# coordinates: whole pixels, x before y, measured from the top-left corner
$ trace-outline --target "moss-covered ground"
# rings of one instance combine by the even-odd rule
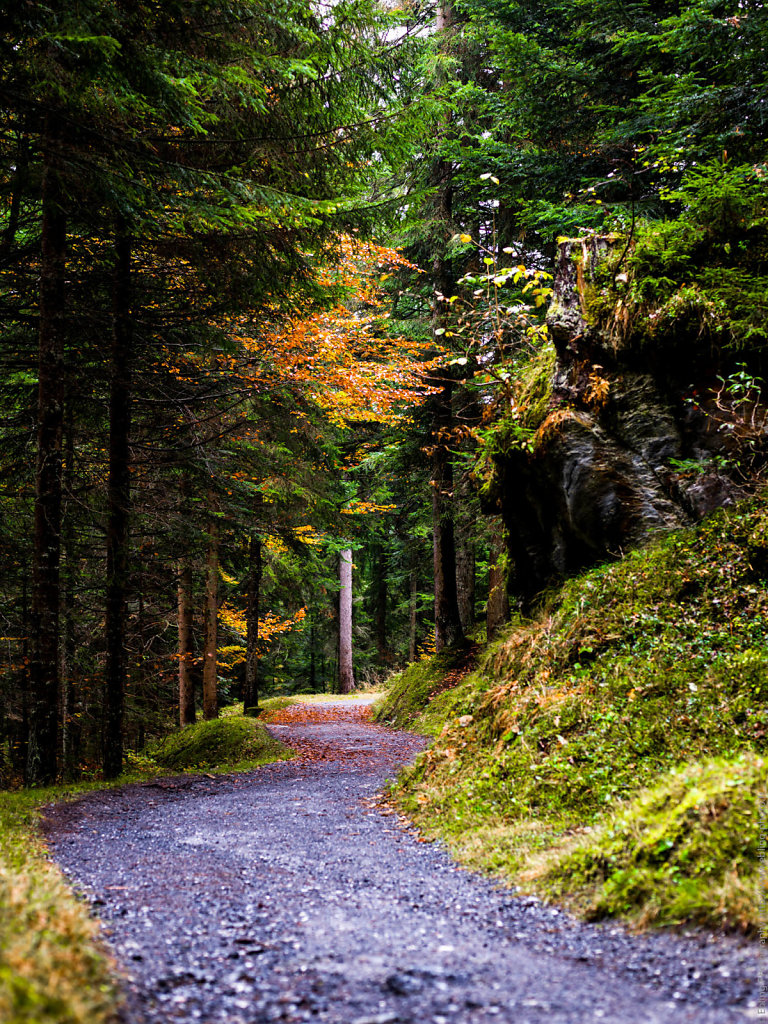
[[[755,883],[757,826],[766,781],[761,754],[768,732],[768,502],[765,494],[745,505],[715,514],[697,529],[669,535],[615,563],[597,568],[567,583],[534,620],[515,624],[480,656],[477,668],[449,690],[441,687],[442,664],[413,666],[396,681],[378,712],[379,720],[411,725],[437,736],[433,745],[400,780],[395,798],[429,833],[449,839],[461,859],[579,903],[593,915],[618,913],[648,922],[689,920],[757,930],[759,905],[747,898]],[[639,838],[647,832],[659,857],[649,859]],[[723,831],[735,837],[730,845],[723,842]]]
[[[590,919],[624,914],[640,924],[701,924],[737,928],[757,935],[761,928],[760,908],[764,883],[760,854],[766,851],[768,764],[760,755],[745,752],[730,761],[721,759],[685,765],[666,774],[654,785],[609,816],[597,830],[556,857],[545,858],[529,870],[528,879],[535,880],[546,893],[563,899]]]
[[[149,750],[149,756],[161,769],[172,772],[201,769],[219,771],[241,771],[290,756],[290,751],[284,744],[270,735],[264,726],[256,719],[231,715],[208,721],[200,721],[166,737],[163,741]]]
[[[108,785],[97,780],[74,785],[0,793],[0,1021],[4,1024],[104,1024],[116,1020],[118,998],[107,958],[99,946],[97,923],[90,918],[86,904],[76,897],[49,856],[38,829],[40,808],[55,801],[69,799]],[[190,726],[144,754],[127,756],[129,771],[109,786],[183,770],[240,771],[291,755],[287,747],[270,736],[260,722],[243,718],[241,714],[225,714],[219,719]]]
[[[474,688],[463,686],[474,662],[476,649],[454,653],[447,653],[423,659],[410,665],[407,669],[394,675],[389,681],[385,696],[374,708],[374,721],[396,728],[415,731],[434,736],[449,718],[462,714],[464,706],[473,702]]]

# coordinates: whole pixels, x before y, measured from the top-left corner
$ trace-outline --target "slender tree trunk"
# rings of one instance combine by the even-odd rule
[[[417,649],[418,607],[418,575],[416,570],[412,569],[410,573],[409,586],[410,586],[409,605],[409,662],[416,661]]]
[[[435,646],[437,652],[461,643],[464,637],[461,625],[456,584],[456,554],[453,523],[446,500],[441,488],[450,486],[451,480],[450,463],[447,459],[442,476],[433,488],[433,520],[434,540],[433,544],[435,607]]]
[[[26,773],[27,769],[29,726],[29,701],[30,687],[29,682],[30,648],[29,642],[30,628],[28,580],[25,572],[22,577],[22,661],[19,677],[21,700],[21,728],[18,737],[18,744],[12,744],[11,755],[15,769]]]
[[[316,654],[315,650],[316,634],[314,620],[314,614],[310,627],[310,655],[309,678],[309,688],[310,692],[315,692],[316,688]]]
[[[249,545],[249,564],[247,588],[247,603],[246,616],[247,628],[246,651],[246,669],[244,691],[244,711],[246,715],[257,716],[259,711],[258,674],[258,648],[260,592],[262,576],[262,542],[260,537],[252,534]]]
[[[442,385],[441,392],[434,396],[432,471],[433,550],[435,617],[435,646],[437,652],[460,643],[464,639],[457,593],[457,567],[454,519],[453,468],[449,447],[453,423],[452,404],[453,382],[444,378],[436,382]],[[438,297],[435,308],[435,327],[443,321]],[[441,263],[441,275],[446,275]]]
[[[499,629],[509,618],[509,603],[507,587],[507,574],[502,563],[504,554],[506,549],[504,541],[504,529],[500,522],[495,522],[492,528],[492,545],[490,554],[489,587],[486,621],[487,637],[488,641],[493,640]]]
[[[475,621],[475,585],[476,581],[475,568],[475,553],[474,540],[462,531],[457,546],[457,592],[460,620],[463,633],[467,635],[472,631]]]
[[[105,670],[106,696],[104,746],[104,778],[114,778],[122,772],[124,700],[127,667],[126,662],[127,601],[129,574],[130,457],[132,328],[130,310],[131,241],[121,225],[115,243],[116,259],[113,300],[113,339],[110,393],[110,417],[106,589],[106,665]]]
[[[26,135],[19,137],[10,198],[8,206],[8,221],[0,243],[0,249],[6,253],[13,247],[19,226],[22,197],[28,188],[29,168],[29,141]]]
[[[451,421],[451,382],[446,382],[442,394],[436,397],[435,438],[432,466],[433,544],[435,612],[435,647],[437,652],[460,643],[464,640],[458,601],[455,534],[453,512],[453,468],[446,437]]]
[[[387,641],[387,611],[389,559],[384,543],[377,543],[372,553],[373,559],[374,621],[374,630],[376,642],[378,659],[381,665],[390,663],[391,657]]]
[[[353,670],[352,633],[352,550],[348,548],[341,551],[340,555],[339,576],[340,581],[339,604],[339,678],[340,692],[348,693],[353,690],[355,684]]]
[[[191,563],[186,555],[180,561],[178,587],[178,634],[179,644],[178,648],[179,668],[179,719],[181,728],[193,724],[196,719],[193,666],[193,580]]]
[[[62,762],[65,779],[75,779],[78,774],[77,761],[78,763],[81,731],[77,706],[76,658],[75,605],[75,590],[76,584],[73,552],[69,549],[66,554],[63,594],[63,628],[61,664],[62,710],[61,718],[62,730]]]
[[[452,421],[452,401],[453,383],[443,377],[435,383],[442,383],[442,392],[434,397],[432,475],[433,548],[435,612],[435,646],[437,652],[463,641],[456,586],[456,550],[452,507],[453,497],[453,469],[448,446]],[[433,261],[433,278],[434,300],[433,331],[445,331],[447,304],[445,300],[451,295],[454,285],[450,266],[442,246],[436,249]],[[454,233],[452,209],[453,189],[452,163],[440,159],[435,166],[436,204],[435,218],[443,224],[446,239]],[[453,24],[453,9],[450,0],[441,0],[436,9],[436,30],[445,36],[440,45],[447,47],[448,35]],[[441,133],[446,138],[450,132],[450,122],[446,121]]]
[[[64,588],[63,603],[63,638],[61,664],[62,707],[61,718],[62,761],[64,778],[73,779],[77,776],[78,720],[76,705],[75,659],[76,651],[74,611],[74,595],[73,582],[70,575],[72,570],[68,567]]]
[[[61,612],[63,620],[60,669],[61,691],[61,747],[63,771],[65,779],[75,779],[79,773],[77,767],[81,734],[80,719],[77,710],[75,596],[78,583],[77,576],[77,558],[74,531],[71,525],[71,518],[64,509],[62,519],[62,607]],[[66,415],[64,448],[65,452],[62,475],[64,495],[70,496],[73,490],[74,440],[74,427],[71,409],[67,409]]]
[[[145,653],[147,648],[145,635],[146,627],[145,600],[144,596],[145,562],[147,553],[150,549],[150,544],[147,538],[143,538],[139,550],[139,555],[136,574],[137,624],[137,637],[138,643],[133,690],[134,705],[137,710],[137,724],[135,742],[135,751],[141,751],[145,745],[146,711],[148,706],[146,686],[146,676]]]
[[[218,631],[219,563],[219,544],[220,534],[218,522],[212,519],[208,533],[208,550],[206,568],[206,591],[204,623],[203,694],[203,718],[207,720],[218,718],[217,665]]]
[[[33,644],[30,668],[30,709],[26,778],[27,784],[52,783],[56,777],[58,731],[60,564],[62,489],[62,463],[61,452],[64,414],[64,334],[66,223],[56,161],[49,145],[45,153],[42,186],[42,244],[40,273],[36,484],[34,526],[33,583],[31,621]]]
[[[470,634],[475,624],[476,562],[475,540],[473,534],[474,524],[471,519],[468,504],[470,487],[469,482],[465,477],[457,488],[458,507],[456,511],[456,551],[457,597],[462,630],[465,635]]]

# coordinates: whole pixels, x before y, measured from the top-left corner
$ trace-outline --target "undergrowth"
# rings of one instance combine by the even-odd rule
[[[60,788],[0,794],[0,1019],[6,1024],[102,1024],[113,1020],[117,997],[106,957],[99,948],[96,923],[89,916],[86,905],[77,899],[54,864],[50,860],[37,831],[39,806],[63,795]]]
[[[689,169],[679,190],[665,197],[681,205],[683,211],[673,218],[638,222],[633,235],[618,252],[622,261],[609,260],[596,270],[595,281],[588,297],[589,320],[645,343],[663,342],[667,356],[677,342],[688,348],[691,340],[705,336],[723,348],[746,353],[764,349],[768,336],[766,329],[768,279],[765,274],[768,215],[768,185],[760,169],[750,164],[734,165],[720,160]]]
[[[424,678],[437,688],[440,679],[421,667],[409,693],[395,691],[400,707],[408,707],[411,724],[438,736],[434,744],[401,778],[396,799],[428,832],[448,838],[464,861],[517,877],[539,852],[562,848],[576,831],[601,824],[623,802],[635,798],[641,787],[657,787],[678,766],[720,758],[719,765],[765,748],[768,731],[768,513],[764,497],[713,516],[695,530],[672,534],[608,566],[601,566],[567,583],[557,598],[535,620],[513,626],[503,639],[487,649],[476,671],[431,702]],[[696,883],[699,901],[710,907],[709,923],[755,927],[757,907],[749,915],[735,896],[724,895],[714,866]],[[659,903],[651,917],[664,921],[680,916],[659,884],[643,903]],[[644,914],[617,901],[599,904],[609,912]],[[578,878],[565,874],[563,893]],[[708,861],[697,851],[697,866]]]
[[[617,811],[593,834],[535,866],[527,876],[550,895],[561,898],[592,920],[622,914],[641,924],[713,924],[758,935],[760,931],[761,875],[760,842],[765,830],[768,765],[763,757],[744,752],[732,761],[717,760],[687,765],[664,775],[657,784]]]
[[[466,688],[463,684],[475,652],[463,650],[438,655],[415,662],[402,671],[393,676],[384,697],[374,708],[373,720],[399,729],[411,730],[434,736],[449,716],[462,714],[464,707],[474,703],[475,693],[473,687]]]

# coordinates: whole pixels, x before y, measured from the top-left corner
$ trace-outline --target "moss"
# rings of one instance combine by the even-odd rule
[[[278,740],[272,737],[261,723],[251,718],[228,717],[197,723],[169,736],[161,743],[149,751],[151,757],[163,769],[174,771],[216,768],[222,770],[245,769],[289,756],[289,749]]]
[[[547,416],[552,398],[553,378],[556,360],[556,352],[552,343],[546,343],[521,370],[516,384],[516,402],[520,412],[520,422],[527,430],[536,430]]]
[[[428,735],[434,735],[442,729],[448,716],[461,705],[467,687],[464,683],[473,656],[473,652],[461,651],[442,654],[413,663],[404,670],[393,677],[384,698],[376,705],[373,716],[375,721],[401,729],[408,729]]]
[[[396,797],[429,833],[446,837],[466,860],[516,877],[531,856],[561,843],[573,830],[600,825],[608,811],[685,762],[736,758],[747,751],[764,751],[768,734],[768,595],[765,584],[766,565],[760,558],[768,524],[765,494],[749,503],[714,515],[696,529],[667,536],[611,565],[599,567],[567,583],[534,620],[513,625],[502,639],[485,652],[474,675],[439,697],[444,711],[435,743],[400,779]]]
[[[768,187],[751,166],[727,168],[720,163],[691,171],[677,199],[683,202],[684,212],[674,219],[638,221],[631,238],[616,238],[607,258],[590,262],[590,278],[580,290],[585,320],[600,332],[636,345],[652,345],[670,356],[670,348],[701,353],[703,337],[725,349],[758,352],[768,342],[768,278],[764,273],[768,236],[765,213],[768,206]],[[579,265],[579,282],[586,276]]]
[[[542,889],[551,896],[563,897],[593,920],[622,913],[639,923],[672,924],[693,923],[740,930],[758,936],[762,924],[760,897],[760,843],[765,829],[768,762],[753,754],[745,754],[731,761],[716,760],[672,770],[569,850],[550,859],[533,874]]]
[[[557,357],[554,346],[548,341],[530,358],[525,358],[515,365],[512,391],[498,404],[495,419],[478,433],[479,449],[473,469],[473,476],[477,483],[482,498],[493,500],[499,485],[497,462],[500,456],[507,457],[514,453],[532,453],[539,439],[536,431],[547,418],[552,404],[554,371]]]

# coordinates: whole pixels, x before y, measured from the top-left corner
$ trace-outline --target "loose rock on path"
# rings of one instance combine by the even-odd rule
[[[686,1022],[713,1024],[759,1018],[760,947],[709,936],[629,936],[622,928],[582,925],[561,912],[457,867],[440,845],[424,843],[405,821],[375,805],[377,791],[424,746],[422,738],[372,725],[367,707],[331,702],[288,707],[270,730],[299,751],[298,758],[239,775],[169,779],[96,794],[50,809],[47,831],[56,860],[94,904],[125,979],[124,1024],[314,1022],[321,1024],[548,1024]]]

